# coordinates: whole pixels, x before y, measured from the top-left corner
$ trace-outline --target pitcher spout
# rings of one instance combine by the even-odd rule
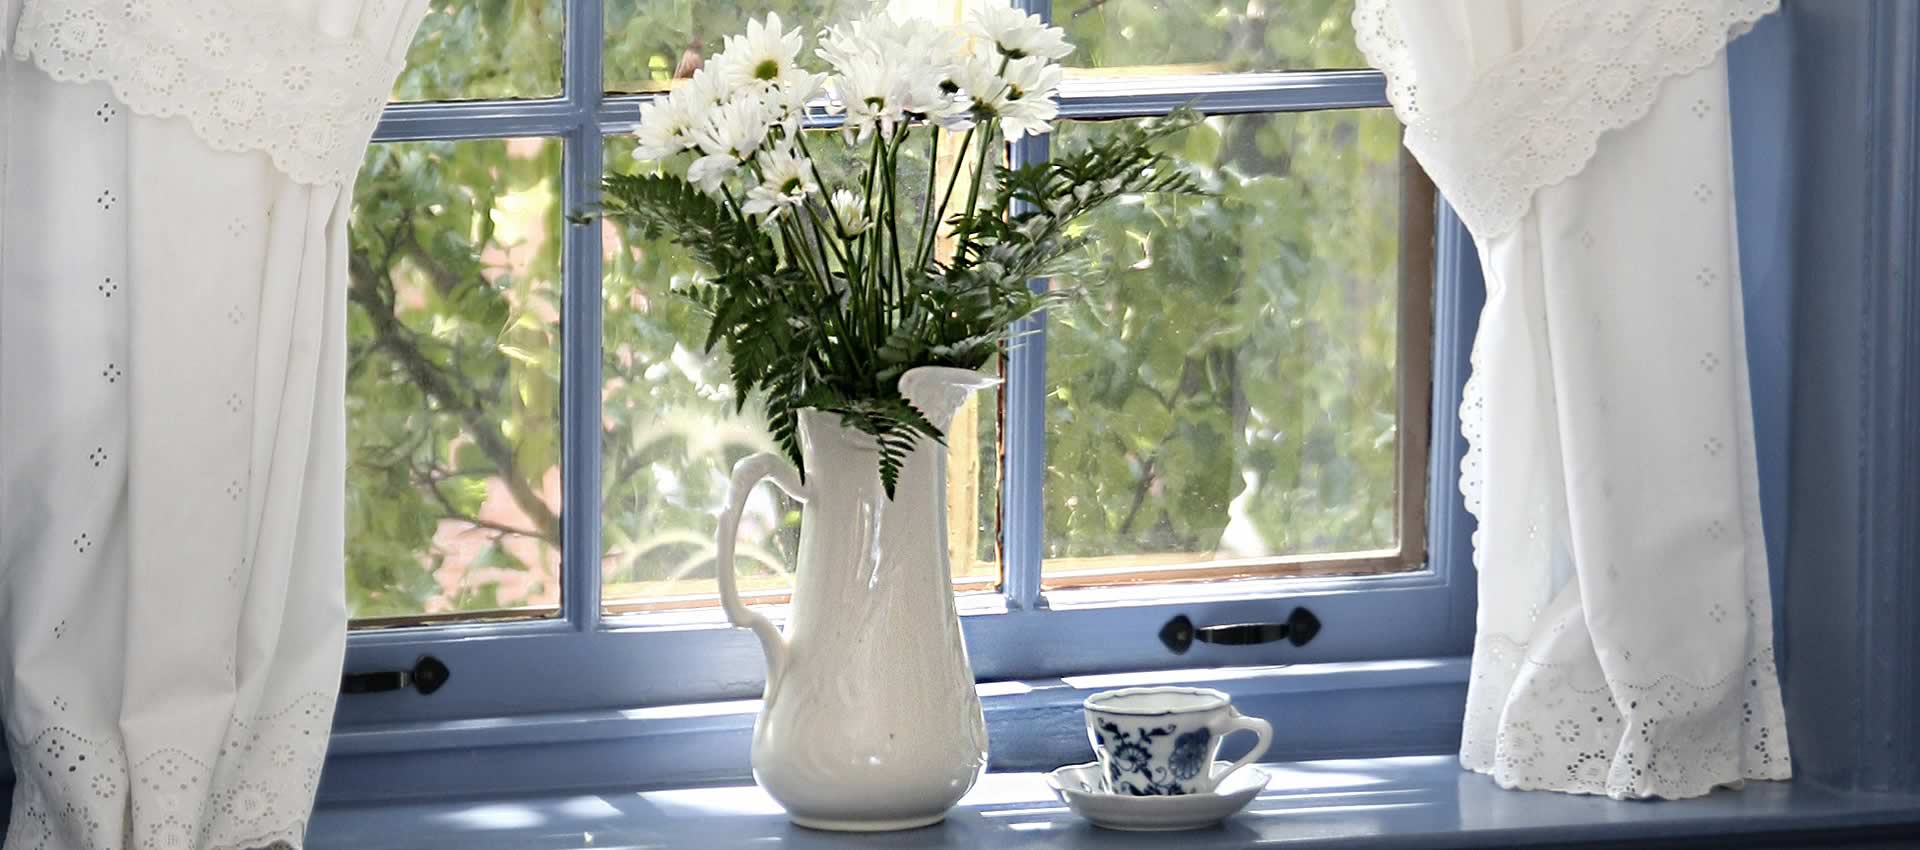
[[[927,366],[910,369],[899,378],[898,385],[903,397],[942,432],[947,431],[954,417],[972,392],[996,386],[1002,382],[999,377],[973,370],[951,367]]]

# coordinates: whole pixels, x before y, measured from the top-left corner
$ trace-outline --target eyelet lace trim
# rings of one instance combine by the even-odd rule
[[[291,19],[269,4],[246,1],[214,3],[187,0],[67,0],[26,4],[16,29],[14,48],[19,58],[30,59],[52,77],[63,82],[105,82],[132,111],[149,117],[185,117],[205,144],[222,151],[266,153],[281,172],[302,184],[346,184],[356,175],[362,153],[405,58],[390,46],[395,33],[358,33],[347,39],[322,37],[311,23]],[[390,21],[397,0],[368,0],[361,21]]]
[[[145,754],[131,765],[116,735],[89,737],[62,726],[41,730],[29,743],[11,748],[16,778],[13,812],[4,841],[8,850],[115,850],[134,847],[188,850],[248,850],[301,847],[320,774],[333,712],[333,697],[312,691],[274,714],[230,722],[227,740],[210,765],[207,755],[168,748]]]
[[[1650,111],[1665,79],[1691,73],[1711,63],[1729,41],[1778,8],[1779,0],[1640,0],[1630,3],[1563,2],[1520,50],[1474,81],[1458,104],[1423,104],[1411,57],[1388,0],[1357,0],[1353,20],[1358,47],[1386,76],[1388,98],[1407,129],[1404,142],[1473,233],[1485,239],[1506,233],[1526,214],[1537,191],[1577,175],[1594,156],[1601,134],[1636,123]]]
[[[1498,634],[1482,633],[1476,643],[1461,755],[1463,767],[1489,775],[1504,788],[1600,795],[1621,799],[1697,797],[1744,780],[1785,780],[1792,772],[1773,652],[1770,645],[1718,681],[1702,684],[1667,675],[1645,683],[1606,679],[1595,664],[1546,662],[1529,657],[1529,644]],[[1727,721],[1738,710],[1743,720],[1738,726]],[[1524,677],[1531,680],[1517,693],[1514,685]]]
[[[1463,386],[1459,411],[1460,433],[1466,447],[1460,462],[1459,485],[1465,510],[1478,521],[1482,519],[1485,487],[1484,450],[1487,429],[1485,374],[1480,355],[1478,335],[1469,351],[1469,377]],[[1472,538],[1472,560],[1476,569],[1482,566],[1480,522],[1476,522]]]

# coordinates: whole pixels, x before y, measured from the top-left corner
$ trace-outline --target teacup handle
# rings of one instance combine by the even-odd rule
[[[1256,761],[1265,754],[1271,744],[1272,726],[1264,719],[1242,715],[1236,708],[1228,707],[1229,714],[1217,725],[1221,728],[1216,730],[1216,737],[1223,739],[1234,732],[1247,731],[1254,733],[1257,737],[1257,741],[1247,754],[1232,764],[1227,769],[1212,777],[1214,783],[1219,783],[1234,772]]]

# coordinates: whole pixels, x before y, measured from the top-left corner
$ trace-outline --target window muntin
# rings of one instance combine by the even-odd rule
[[[1119,555],[1123,563],[1098,562],[1116,555],[1064,556],[1042,564],[1048,551],[1039,511],[1007,509],[1017,500],[1030,505],[1047,491],[1040,476],[1012,475],[1021,464],[1009,454],[1039,457],[1015,432],[1025,426],[1006,418],[1031,422],[1039,406],[1009,402],[1022,387],[1048,383],[1045,373],[1016,353],[1007,375],[1013,386],[1001,398],[983,397],[972,421],[978,428],[972,452],[955,447],[954,469],[965,473],[969,461],[975,473],[954,475],[950,519],[956,577],[962,590],[1002,590],[1011,605],[1030,606],[1046,587],[1220,577],[1372,573],[1416,568],[1424,562],[1422,465],[1409,457],[1424,459],[1424,422],[1416,439],[1395,435],[1400,458],[1397,500],[1401,519],[1393,549],[1334,552],[1325,557],[1283,554],[1219,559],[1214,551],[1161,551],[1142,546]],[[596,381],[602,389],[591,398],[577,393],[566,432],[574,436],[575,451],[599,450],[578,462],[597,464],[598,492],[589,489],[580,465],[567,466],[576,481],[567,490],[580,505],[597,495],[607,503],[606,511],[589,522],[575,520],[570,551],[593,552],[564,570],[574,579],[565,616],[578,627],[590,628],[598,621],[603,597],[611,614],[711,605],[711,566],[698,564],[697,549],[711,546],[711,529],[695,499],[682,505],[685,522],[640,510],[644,505],[619,505],[620,499],[636,496],[620,489],[658,481],[652,468],[640,479],[616,474],[618,427],[611,400],[617,383],[656,368],[658,361],[637,360],[612,342],[617,332],[609,326],[598,338],[576,335],[566,341],[570,351],[597,356]],[[634,98],[602,97],[593,75],[605,68],[609,91],[623,88],[612,52],[600,57],[593,48],[618,42],[613,25],[635,5],[627,0],[602,5],[588,0],[565,0],[578,31],[568,34],[575,49],[566,57],[569,88],[562,103],[447,104],[444,121],[438,105],[408,105],[391,112],[379,139],[491,136],[524,131],[529,127],[566,136],[569,164],[560,181],[567,186],[559,208],[572,210],[591,203],[598,176],[584,163],[604,161],[613,168],[633,167],[622,132],[630,127]],[[1315,122],[1316,109],[1338,106],[1380,106],[1385,102],[1362,81],[1343,80],[1328,88],[1324,104],[1313,94],[1270,97],[1260,93],[1274,75],[1205,74],[1197,76],[1159,75],[1151,87],[1114,86],[1118,72],[1108,69],[1095,78],[1071,79],[1065,93],[1064,111],[1082,123],[1064,125],[1059,143],[1071,143],[1070,127],[1096,127],[1095,119],[1157,114],[1198,95],[1198,104],[1214,115],[1213,123]],[[554,244],[568,244],[567,290],[576,297],[587,292],[600,309],[599,325],[631,320],[636,290],[645,302],[659,303],[672,278],[638,281],[638,268],[626,268],[632,253],[612,227],[561,228],[556,220]],[[1345,25],[1346,3],[1299,2],[1306,12],[1288,18],[1310,23],[1317,36],[1300,35],[1309,42]],[[770,491],[754,498],[766,501],[764,526],[770,542],[794,533],[792,507]],[[690,562],[689,581],[663,582],[642,572],[634,553],[645,550],[675,569]],[[1425,375],[1426,325],[1417,323],[1417,334],[1402,334],[1397,362],[1413,362],[1412,370]],[[1428,268],[1415,264],[1398,278],[1408,294],[1425,300]],[[674,532],[682,551],[635,546],[646,532]],[[763,13],[766,3],[731,11],[718,35],[737,29],[747,15]],[[1403,415],[1415,396],[1403,382],[1398,427],[1415,425]],[[763,589],[763,601],[780,602],[785,592],[777,579]],[[804,10],[782,10],[791,23],[815,29]],[[581,26],[586,11],[608,27],[604,38],[596,26]],[[1045,144],[1020,146],[1027,159],[1044,154]],[[698,334],[674,340],[684,349],[697,349]],[[547,61],[542,53],[518,53],[536,67]],[[667,263],[657,248],[637,262]],[[1386,220],[1370,222],[1370,232],[1393,232]],[[1400,307],[1404,331],[1412,303],[1403,297]],[[788,560],[791,544],[765,550]],[[558,569],[554,584],[541,590],[559,598]],[[723,470],[729,461],[723,451],[721,461],[704,461]],[[1054,317],[1052,334],[1071,316]],[[455,0],[442,11],[456,12],[465,5]],[[578,312],[571,312],[576,327],[584,327]],[[1074,561],[1075,556],[1095,558],[1092,563]],[[1042,418],[1042,433],[1053,424]],[[622,620],[623,628],[642,621]],[[591,604],[591,613],[576,606]]]

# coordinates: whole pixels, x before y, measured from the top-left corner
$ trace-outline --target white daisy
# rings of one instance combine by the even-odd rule
[[[702,156],[690,166],[687,179],[709,193],[717,193],[725,179],[732,174],[764,144],[771,126],[765,105],[756,97],[741,97],[705,111],[701,122],[693,128],[690,137],[695,148]]]
[[[1063,76],[1060,66],[1035,57],[1009,61],[1003,77],[1006,83],[999,111],[1003,128],[1009,140],[1016,140],[1026,135],[1040,135],[1048,132],[1050,123],[1058,114],[1058,104],[1055,98]]]
[[[977,36],[993,43],[1001,54],[1013,59],[1040,57],[1051,60],[1061,59],[1072,51],[1072,46],[1066,42],[1063,28],[1050,27],[1037,15],[1030,15],[1014,7],[1006,0],[987,0],[971,9],[970,28]]]
[[[959,31],[952,27],[931,27],[923,29],[917,39],[906,45],[898,55],[918,59],[906,65],[906,85],[907,101],[903,106],[906,111],[948,127],[965,121],[970,107],[969,99],[961,92],[957,79],[967,56],[966,44]]]
[[[667,97],[655,99],[641,106],[639,124],[635,134],[637,142],[633,158],[642,161],[652,161],[666,158],[686,149],[692,144],[690,136],[694,123],[694,115],[684,102]]]
[[[674,99],[683,103],[691,112],[699,113],[720,105],[732,99],[733,89],[725,74],[710,67],[704,67],[695,71],[691,78],[675,86],[670,96]]]
[[[863,201],[852,192],[846,189],[835,190],[829,200],[829,208],[842,237],[850,239],[865,231],[869,225]]]
[[[843,24],[832,26],[822,30],[819,35],[819,45],[816,49],[816,55],[838,70],[858,58],[877,54],[871,34],[876,15]]]
[[[745,33],[726,37],[722,53],[713,60],[721,66],[730,83],[735,87],[770,86],[796,68],[796,58],[804,42],[798,28],[782,32],[782,21],[777,13],[769,13],[764,21],[749,20]]]
[[[845,64],[838,66],[840,73],[828,81],[833,96],[832,109],[845,112],[844,134],[849,141],[863,141],[875,130],[890,136],[903,118],[908,97],[904,80],[892,63],[871,55],[853,55],[845,57]]]
[[[773,222],[783,209],[803,204],[808,196],[818,192],[820,187],[813,179],[811,162],[804,157],[795,154],[790,148],[780,147],[763,151],[755,158],[761,172],[761,183],[749,189],[746,200],[742,207],[745,213],[753,215],[765,215],[768,223]]]
[[[901,11],[882,11],[844,26],[824,30],[819,55],[840,70],[874,61],[886,66],[891,74],[901,80],[902,112],[926,117],[945,124],[964,119],[967,105],[963,97],[958,96],[953,81],[958,66],[966,57],[966,42],[962,32],[956,27]]]
[[[739,97],[705,112],[701,123],[695,127],[691,137],[702,154],[729,156],[737,162],[743,162],[754,154],[764,142],[771,124],[766,106],[756,97]]]
[[[1007,102],[1008,83],[997,71],[1004,61],[990,46],[981,45],[969,58],[958,67],[953,80],[968,97],[972,116],[981,120],[998,117]]]
[[[827,78],[825,74],[810,73],[796,68],[789,71],[770,89],[762,97],[762,101],[772,122],[783,127],[788,138],[797,132],[806,115],[808,106],[823,95]]]

